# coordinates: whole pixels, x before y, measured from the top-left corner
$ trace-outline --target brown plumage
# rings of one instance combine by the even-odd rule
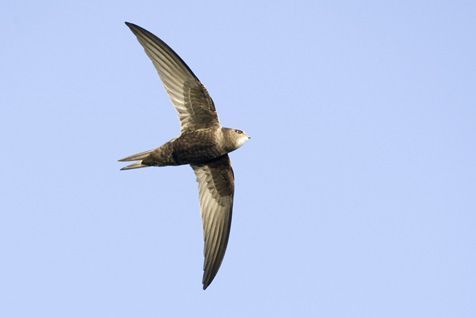
[[[119,161],[137,161],[121,169],[126,170],[154,166],[172,166],[190,164],[194,171],[199,185],[199,195],[205,242],[204,251],[204,272],[202,281],[204,290],[211,283],[219,269],[225,253],[229,236],[232,216],[234,187],[234,177],[228,153],[234,151],[246,142],[249,138],[245,133],[238,129],[224,128],[220,125],[214,104],[206,89],[182,59],[164,42],[148,31],[136,25],[125,22],[136,36],[154,65],[178,113],[181,125],[181,135],[153,150],[143,152],[124,158]]]

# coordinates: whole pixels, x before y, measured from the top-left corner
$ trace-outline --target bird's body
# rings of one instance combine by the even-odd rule
[[[234,189],[234,176],[228,154],[243,145],[249,138],[242,130],[228,128],[224,128],[220,125],[214,104],[206,89],[181,58],[164,42],[148,31],[136,25],[125,22],[136,36],[154,65],[178,113],[181,124],[181,134],[158,148],[133,155],[119,161],[136,161],[120,170],[125,170],[155,166],[173,166],[189,164],[194,170],[199,186],[200,207],[202,216],[205,244],[204,252],[205,256],[203,281],[203,286],[205,290],[214,278],[223,260],[229,237],[232,216]]]
[[[149,166],[172,166],[190,164],[200,164],[220,157],[240,147],[248,138],[246,135],[241,138],[234,138],[234,133],[230,133],[237,130],[227,128],[209,128],[186,132],[155,149],[147,152],[143,152],[120,160],[121,161],[136,161],[140,160],[140,163],[131,164],[131,168],[140,168],[134,165],[140,164],[140,167]],[[123,170],[131,169],[126,166]]]

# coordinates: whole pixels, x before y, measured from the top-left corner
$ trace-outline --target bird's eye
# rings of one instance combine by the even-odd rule
[[[244,133],[240,130],[235,130],[236,133],[240,134]]]

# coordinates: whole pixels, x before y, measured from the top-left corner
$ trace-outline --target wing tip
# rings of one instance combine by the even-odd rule
[[[220,266],[219,265],[217,269],[205,269],[203,275],[202,280],[203,290],[207,289],[211,284],[214,280],[218,272],[218,270]]]
[[[203,290],[206,290],[209,286],[213,280],[213,278],[211,279],[205,279],[205,276],[202,282],[203,288]]]
[[[125,23],[127,27],[129,27],[130,30],[135,33],[139,30],[143,29],[142,28],[135,24],[127,21],[123,22]]]

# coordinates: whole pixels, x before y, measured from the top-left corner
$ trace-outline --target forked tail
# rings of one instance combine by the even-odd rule
[[[119,160],[119,162],[135,161],[139,161],[137,162],[129,165],[122,168],[120,169],[123,170],[127,170],[148,167],[148,165],[143,164],[142,161],[143,159],[147,158],[152,151],[153,150],[149,150],[144,152],[138,153]]]

